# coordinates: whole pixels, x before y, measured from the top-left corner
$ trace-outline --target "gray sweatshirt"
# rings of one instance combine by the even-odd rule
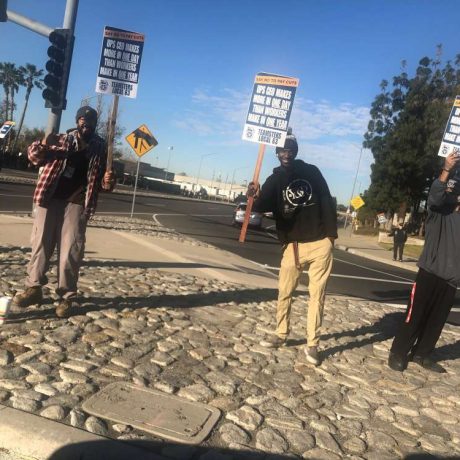
[[[431,186],[428,199],[428,214],[426,222],[426,226],[425,243],[423,251],[418,262],[419,267],[447,281],[457,287],[460,283],[460,212],[454,211],[458,204],[457,194],[451,193],[447,187],[447,183],[444,183],[436,179]]]

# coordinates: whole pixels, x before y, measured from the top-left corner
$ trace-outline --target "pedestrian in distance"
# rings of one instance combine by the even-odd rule
[[[253,195],[255,199],[253,210],[259,212],[272,212],[275,220],[278,237],[283,251],[279,276],[279,287],[276,317],[276,336],[268,342],[270,347],[280,347],[285,345],[290,331],[290,318],[292,297],[304,268],[308,266],[309,286],[309,301],[307,317],[307,345],[305,349],[307,361],[317,366],[322,362],[318,350],[325,298],[326,285],[332,268],[333,259],[332,252],[337,233],[337,215],[335,206],[326,182],[318,168],[301,160],[297,160],[298,146],[295,136],[288,134],[284,147],[276,147],[276,154],[280,164],[267,179],[261,188],[256,183],[249,183],[248,195]]]
[[[395,261],[397,260],[401,262],[403,261],[403,257],[404,247],[408,237],[407,231],[404,227],[403,223],[401,221],[396,228],[394,228],[390,234],[390,236],[393,236],[393,260]]]
[[[444,368],[433,359],[432,354],[452,307],[457,287],[460,281],[460,156],[450,154],[446,157],[441,173],[431,186],[428,198],[428,213],[426,221],[425,244],[418,263],[419,270],[412,288],[406,312],[391,346],[388,362],[389,367],[396,371],[404,371],[410,360],[428,370],[439,373],[445,372]]]
[[[43,299],[42,287],[48,283],[46,275],[49,268],[51,257],[56,247],[58,256],[58,285],[56,291],[60,299],[56,311],[57,317],[67,317],[77,296],[77,283],[84,252],[85,238],[87,222],[94,213],[97,205],[99,190],[112,191],[115,185],[115,177],[113,171],[106,171],[107,152],[104,140],[96,134],[97,112],[89,106],[79,108],[76,114],[77,128],[70,130],[65,134],[51,134],[41,141],[35,141],[28,147],[28,157],[31,163],[42,168],[33,197],[35,209],[31,241],[32,245],[31,258],[27,268],[26,290],[13,298],[13,305],[22,308],[41,303]]]

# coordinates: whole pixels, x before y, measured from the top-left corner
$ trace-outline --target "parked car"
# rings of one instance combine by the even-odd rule
[[[244,221],[245,214],[247,206],[247,203],[239,203],[235,208],[232,221],[232,225],[242,225]],[[258,212],[251,212],[249,223],[250,227],[260,228],[262,224],[263,214]]]

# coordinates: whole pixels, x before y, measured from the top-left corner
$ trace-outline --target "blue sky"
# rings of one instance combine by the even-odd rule
[[[270,0],[80,0],[76,29],[74,55],[68,92],[68,110],[63,114],[61,130],[71,127],[82,98],[94,95],[104,25],[146,34],[137,99],[120,98],[119,122],[127,134],[145,122],[160,143],[142,160],[166,168],[171,145],[170,170],[196,176],[200,159],[204,154],[201,176],[211,179],[212,175],[231,178],[233,174],[239,182],[251,179],[257,157],[258,145],[241,139],[255,73],[266,72],[296,77],[300,79],[290,123],[299,143],[299,158],[319,166],[333,193],[342,204],[349,200],[358,161],[360,148],[369,118],[369,109],[383,78],[390,79],[399,72],[401,60],[407,60],[409,73],[413,72],[422,56],[435,56],[436,44],[443,43],[443,60],[453,59],[460,50],[457,37],[459,3],[454,0],[286,0],[282,2]],[[44,69],[48,39],[12,23],[0,23],[1,60],[23,65],[28,61]],[[53,27],[62,26],[66,0],[9,0],[8,8]],[[25,124],[30,127],[46,125],[47,114],[40,91],[33,91]],[[356,192],[367,188],[372,158],[370,152],[363,151]],[[261,175],[263,181],[278,164],[273,148],[267,148]],[[23,91],[17,98],[19,112],[22,106]],[[103,96],[107,107],[111,101],[111,96]]]

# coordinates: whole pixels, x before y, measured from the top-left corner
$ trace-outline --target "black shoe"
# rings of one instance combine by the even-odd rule
[[[436,373],[445,373],[447,372],[444,367],[443,367],[432,359],[433,358],[428,357],[424,357],[416,355],[414,355],[412,359],[413,362],[419,365],[425,369]]]
[[[388,366],[393,370],[401,372],[405,370],[407,368],[407,364],[408,362],[407,357],[403,357],[396,354],[392,352],[390,352],[388,360]]]

